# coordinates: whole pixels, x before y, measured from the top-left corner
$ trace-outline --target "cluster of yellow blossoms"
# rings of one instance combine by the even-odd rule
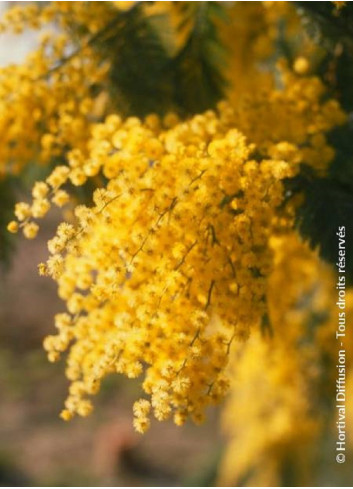
[[[84,57],[76,58],[61,68],[59,72],[53,72],[49,75],[52,64],[50,58],[45,56],[47,47],[45,39],[41,48],[29,57],[24,65],[10,66],[0,69],[0,129],[2,136],[2,143],[0,151],[0,159],[7,165],[1,167],[1,174],[11,173],[15,174],[19,172],[25,163],[32,162],[49,163],[53,158],[61,156],[64,147],[85,147],[90,121],[87,115],[91,113],[94,103],[90,93],[93,84],[101,81],[105,74],[105,67],[98,67],[93,51],[86,47]],[[56,57],[65,51],[67,41],[63,38],[55,42],[55,46],[50,47],[54,49]],[[82,98],[75,99],[71,96],[72,92],[79,89]]]
[[[27,29],[41,29],[37,48],[29,54],[23,63],[17,65],[13,64],[0,68],[0,130],[2,137],[2,144],[0,150],[0,177],[9,174],[18,174],[26,163],[49,163],[61,157],[64,151],[74,147],[84,151],[91,123],[100,118],[105,109],[107,96],[105,92],[109,63],[98,56],[92,42],[107,30],[118,17],[123,6],[118,2],[91,2],[88,9],[85,2],[53,2],[43,5],[30,4],[23,6],[16,6],[6,11],[0,25],[0,32],[12,32],[20,34]]]
[[[1,160],[16,165],[35,159],[45,162],[63,157],[47,179],[34,184],[32,203],[19,202],[15,209],[16,220],[8,225],[12,233],[22,229],[26,238],[34,238],[39,230],[36,220],[45,216],[53,203],[62,208],[69,200],[68,185],[81,186],[98,175],[103,185],[94,191],[92,206],[78,205],[74,210],[75,220],[61,223],[48,245],[50,256],[39,272],[50,276],[57,282],[59,295],[66,302],[67,312],[55,315],[56,335],[46,337],[44,345],[51,361],[59,360],[61,353],[69,349],[66,372],[71,384],[62,417],[69,420],[75,413],[85,416],[93,410],[88,396],[98,393],[102,379],[114,371],[132,378],[141,377],[142,396],[133,406],[135,430],[147,431],[152,413],[159,421],[172,417],[179,426],[189,417],[200,423],[207,407],[224,399],[232,382],[232,393],[225,421],[230,432],[243,441],[244,457],[237,457],[237,465],[231,463],[235,442],[231,443],[223,465],[224,483],[242,478],[250,460],[268,456],[268,474],[276,472],[281,458],[273,458],[281,443],[294,446],[294,419],[303,417],[302,429],[296,431],[297,442],[315,431],[316,421],[309,415],[303,371],[307,371],[307,383],[315,383],[321,374],[315,370],[332,324],[316,330],[305,344],[312,318],[308,308],[297,308],[299,301],[310,300],[319,316],[328,306],[327,290],[318,277],[328,273],[305,245],[289,232],[293,225],[293,205],[285,203],[283,179],[295,176],[303,162],[322,174],[335,154],[324,135],[346,119],[337,102],[327,97],[320,79],[307,75],[310,65],[307,57],[297,57],[292,68],[278,62],[276,77],[265,74],[256,80],[256,91],[248,79],[257,72],[253,60],[271,55],[276,38],[277,7],[235,1],[233,17],[240,13],[243,43],[235,44],[234,64],[228,68],[233,82],[227,101],[219,104],[218,108],[182,121],[173,113],[161,118],[153,114],[143,120],[111,114],[101,123],[95,123],[103,113],[94,87],[101,86],[99,93],[103,95],[108,66],[99,62],[88,41],[109,23],[122,2],[92,2],[87,10],[84,2],[51,2],[42,9],[14,10],[6,21],[18,32],[25,26],[37,27],[54,20],[64,29],[78,26],[87,41],[78,56],[71,56],[67,38],[44,39],[38,52],[22,66],[0,70],[0,126],[6,142],[0,151]],[[253,45],[252,62],[243,70],[245,83],[239,78],[246,61],[243,56],[255,29],[250,21],[255,17],[266,28]],[[265,340],[258,332],[262,326],[264,334],[274,331],[274,340]],[[250,420],[251,430],[240,425],[245,417]],[[258,390],[256,405],[248,400]],[[279,1],[281,16],[288,6]],[[14,95],[12,86],[20,86]],[[15,107],[16,121],[11,123]]]
[[[275,209],[282,201],[282,179],[294,174],[296,167],[280,159],[253,159],[254,147],[230,124],[231,108],[223,103],[218,116],[212,110],[180,124],[172,114],[164,119],[165,129],[157,116],[149,116],[144,123],[134,117],[122,122],[118,116],[109,116],[105,123],[94,127],[88,159],[84,159],[78,149],[68,154],[69,166],[58,166],[45,182],[38,182],[32,190],[35,198],[32,206],[17,204],[16,215],[25,222],[24,231],[35,225],[24,211],[24,206],[33,215],[33,208],[46,212],[49,206],[48,191],[57,199],[60,188],[68,179],[75,185],[82,185],[89,176],[95,176],[101,169],[108,182],[107,187],[94,190],[94,207],[79,206],[75,210],[77,224],[62,223],[48,245],[51,256],[40,272],[50,274],[59,283],[59,296],[66,300],[69,313],[56,316],[58,335],[46,338],[45,347],[53,361],[73,342],[68,360],[67,376],[73,381],[63,416],[68,418],[75,412],[86,415],[91,405],[82,396],[96,392],[103,377],[114,370],[135,378],[145,371],[143,389],[149,395],[155,416],[162,421],[173,414],[177,424],[182,424],[189,414],[197,421],[202,419],[204,407],[221,399],[229,384],[223,373],[234,336],[247,336],[250,326],[259,321],[265,311],[266,277],[270,268],[271,256],[266,242],[275,222]],[[145,401],[136,405],[134,411],[140,414],[135,421],[136,428],[143,432],[148,425]]]
[[[134,2],[90,2],[88,9],[85,2],[53,2],[43,5],[31,4],[12,8],[6,12],[0,26],[0,31],[12,31],[20,34],[26,29],[41,29],[38,48],[20,65],[10,65],[0,69],[0,127],[3,143],[0,149],[0,175],[17,174],[27,162],[46,163],[62,158],[64,152],[75,147],[85,152],[91,124],[101,119],[111,103],[107,89],[109,65],[94,48],[93,40],[98,39],[110,32],[111,27]],[[288,93],[284,94],[279,90],[274,90],[274,78],[267,70],[258,70],[257,63],[273,53],[278,29],[279,16],[284,16],[294,32],[298,22],[287,2],[279,2],[274,6],[269,2],[256,2],[252,5],[234,4],[226,8],[232,21],[223,31],[224,42],[231,47],[232,53],[230,65],[227,70],[227,77],[230,81],[229,98],[233,105],[239,107],[239,120],[236,127],[258,144],[268,141],[291,141],[298,145],[307,144],[307,130],[302,131],[304,113],[313,120],[312,134],[322,134],[311,143],[321,148],[314,155],[306,154],[305,159],[316,158],[318,164],[325,166],[332,156],[332,152],[323,139],[322,133],[328,116],[329,125],[333,123],[330,103],[325,113],[321,109],[322,121],[316,121],[311,111],[315,112],[324,86],[317,80],[309,84],[306,79],[299,81],[288,80],[286,85]],[[177,9],[169,2],[157,4],[153,8],[169,15],[172,25],[178,22]],[[294,66],[301,75],[309,63],[305,58],[299,58]],[[151,7],[146,3],[145,15],[150,15]],[[233,38],[235,31],[237,36],[236,43]],[[172,27],[176,37],[177,29]],[[259,82],[263,88],[259,91]]]
[[[36,30],[41,28],[56,27],[61,30],[80,29],[82,34],[89,34],[93,35],[105,28],[113,19],[116,14],[132,7],[135,2],[113,1],[102,2],[98,1],[89,2],[81,1],[72,2],[70,1],[52,1],[41,5],[35,2],[24,5],[14,5],[2,15],[0,26],[0,32],[12,32],[18,34],[22,33],[28,29],[34,29]],[[54,38],[56,32],[52,32]]]
[[[94,125],[86,156],[78,147],[68,153],[68,165],[57,166],[45,182],[37,182],[33,188],[33,204],[19,203],[16,207],[18,222],[10,223],[10,229],[15,231],[19,224],[27,237],[35,237],[37,225],[32,218],[44,217],[50,206],[50,198],[58,205],[64,204],[69,196],[61,187],[69,181],[78,186],[102,172],[108,183],[93,193],[94,207],[79,206],[75,208],[76,224],[62,223],[48,246],[51,255],[47,263],[40,266],[40,272],[52,276],[58,283],[60,296],[67,302],[68,313],[56,315],[58,334],[44,340],[50,359],[54,361],[70,346],[67,374],[72,383],[62,416],[68,420],[75,412],[85,416],[92,408],[86,396],[97,392],[102,378],[115,370],[132,378],[144,374],[142,388],[149,398],[138,401],[134,407],[136,430],[143,432],[149,426],[148,413],[152,409],[156,419],[163,420],[173,415],[176,423],[181,425],[189,415],[196,421],[202,421],[205,407],[222,399],[228,390],[229,378],[225,372],[233,339],[248,337],[250,329],[260,324],[267,307],[268,275],[272,268],[272,252],[268,242],[273,233],[287,229],[291,222],[291,211],[277,212],[283,200],[283,179],[294,176],[306,152],[321,153],[322,132],[343,119],[339,107],[330,100],[320,105],[317,79],[307,79],[303,96],[311,97],[313,109],[309,114],[300,99],[295,106],[292,95],[297,85],[303,88],[302,80],[291,80],[290,89],[273,93],[272,98],[297,109],[291,111],[302,123],[296,131],[284,123],[280,132],[265,130],[262,144],[249,144],[243,134],[233,127],[239,126],[257,143],[251,121],[260,116],[261,105],[248,102],[244,110],[235,110],[225,102],[219,105],[218,113],[210,111],[183,122],[171,113],[162,120],[153,114],[143,122],[132,117],[122,121],[118,115],[108,116],[105,123]],[[293,143],[303,142],[306,134],[308,143],[300,146]],[[318,159],[311,160],[314,168]]]

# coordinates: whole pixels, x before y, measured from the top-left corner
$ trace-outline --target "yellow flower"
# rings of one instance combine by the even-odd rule
[[[302,75],[306,74],[308,71],[310,67],[309,61],[304,57],[301,56],[301,57],[296,58],[294,62],[294,70],[297,74]]]
[[[7,226],[8,231],[12,233],[17,233],[19,228],[18,223],[15,221],[11,221]]]
[[[35,223],[32,222],[24,225],[23,232],[24,236],[28,239],[34,239],[37,235],[39,228],[39,226]]]

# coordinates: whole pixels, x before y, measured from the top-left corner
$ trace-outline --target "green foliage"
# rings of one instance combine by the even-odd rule
[[[346,226],[347,273],[351,282],[353,282],[353,256],[349,251],[353,246],[353,127],[350,114],[346,126],[336,128],[329,136],[329,140],[336,152],[335,158],[330,168],[327,178],[317,178],[313,175],[307,175],[305,168],[301,176],[293,182],[290,186],[304,192],[305,200],[298,212],[297,219],[297,225],[304,238],[308,239],[313,248],[318,247],[322,257],[331,263],[335,264],[337,260],[338,246],[338,239],[336,235],[338,226]],[[325,81],[329,89],[329,93],[336,96],[349,115],[353,108],[353,4],[348,3],[341,10],[337,10],[332,2],[295,2],[302,17],[303,23],[308,33],[314,41],[325,48],[325,53],[319,67],[318,73]]]
[[[128,115],[144,116],[152,112],[163,115],[172,109],[184,116],[203,111],[213,107],[222,98],[226,84],[221,72],[221,66],[224,67],[225,51],[219,38],[216,22],[227,21],[223,11],[224,7],[217,2],[182,2],[176,7],[181,19],[179,30],[188,30],[183,44],[176,52],[167,45],[165,39],[172,38],[166,31],[162,34],[156,29],[156,25],[162,25],[164,30],[172,29],[166,15],[158,19],[154,15],[146,16],[143,10],[143,6],[140,2],[128,11],[120,14],[115,22],[102,38],[99,36],[94,44],[112,61],[111,78],[111,88],[121,111]],[[111,60],[111,53],[116,57]]]
[[[305,203],[299,210],[297,217],[297,224],[302,236],[308,240],[312,248],[319,247],[320,253],[323,258],[332,264],[336,264],[338,260],[338,238],[337,234],[339,226],[345,226],[346,230],[346,274],[351,284],[353,281],[353,256],[351,252],[353,239],[353,197],[351,188],[330,178],[301,180],[301,187],[305,193]]]
[[[338,10],[333,2],[312,2],[300,1],[295,3],[298,7],[303,20],[303,24],[312,38],[318,42],[323,43],[327,49],[333,49],[337,43],[343,43],[348,49],[353,50],[353,4],[348,1],[342,9]]]
[[[226,52],[220,41],[217,28],[214,21],[218,18],[223,22],[226,18],[223,11],[224,7],[215,2],[181,2],[179,9],[182,14],[183,20],[180,25],[180,29],[190,26],[190,32],[182,49],[173,61],[175,74],[176,99],[178,106],[182,107],[186,113],[196,113],[214,106],[222,97],[226,83],[222,73],[226,60]]]
[[[124,112],[129,115],[144,116],[152,112],[161,112],[170,106],[171,90],[168,78],[168,69],[170,61],[166,50],[153,26],[142,10],[142,6],[139,4],[130,10],[121,14],[110,35],[97,45],[112,63],[111,76],[111,88],[119,107]],[[114,59],[110,58],[114,52]]]

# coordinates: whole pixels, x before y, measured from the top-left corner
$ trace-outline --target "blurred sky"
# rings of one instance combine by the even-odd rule
[[[0,34],[0,66],[6,65],[9,63],[15,63],[20,62],[31,49],[35,43],[36,39],[38,35],[38,32],[27,32],[21,36],[4,33],[6,34]],[[0,1],[0,18],[4,11],[9,8],[10,3],[21,3],[17,2]]]

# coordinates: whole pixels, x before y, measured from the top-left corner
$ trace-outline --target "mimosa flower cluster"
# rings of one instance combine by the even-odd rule
[[[73,381],[63,415],[66,419],[76,412],[85,415],[91,409],[85,395],[96,392],[103,377],[115,370],[132,378],[144,375],[142,386],[149,399],[135,406],[135,427],[144,432],[148,425],[147,405],[151,405],[156,419],[164,420],[173,414],[176,424],[182,424],[190,414],[195,421],[202,420],[205,407],[222,399],[229,384],[224,372],[233,338],[248,336],[250,326],[259,321],[265,310],[266,277],[270,268],[271,254],[267,244],[269,235],[275,222],[275,210],[282,201],[282,178],[292,175],[296,168],[281,160],[265,159],[258,161],[253,158],[255,147],[247,143],[245,137],[226,122],[229,108],[225,104],[218,115],[211,111],[180,123],[171,115],[163,123],[175,126],[167,130],[156,116],[148,117],[144,124],[134,117],[122,122],[118,116],[109,116],[105,123],[94,127],[87,161],[77,149],[68,154],[69,166],[58,166],[45,182],[36,183],[34,196],[43,193],[28,210],[33,214],[33,206],[47,208],[48,200],[45,194],[49,191],[57,197],[67,179],[77,186],[101,170],[108,181],[107,187],[94,190],[94,207],[78,206],[75,210],[77,224],[62,223],[48,246],[51,255],[46,265],[41,265],[40,272],[50,274],[58,283],[60,297],[67,301],[68,313],[56,315],[58,334],[44,340],[51,360],[55,360],[72,343],[68,360],[67,376]],[[26,217],[19,212],[25,204],[17,204],[17,218]],[[23,230],[35,224],[28,220]]]
[[[78,186],[102,172],[108,184],[93,191],[93,207],[79,206],[75,209],[76,223],[60,223],[56,236],[47,243],[51,255],[47,263],[40,265],[40,273],[51,275],[58,284],[60,297],[66,301],[68,312],[56,316],[57,335],[48,337],[44,342],[51,361],[57,360],[61,352],[69,348],[67,375],[72,383],[62,416],[67,420],[75,413],[86,415],[92,408],[87,396],[97,392],[102,379],[109,373],[120,372],[131,378],[142,376],[141,384],[146,397],[134,405],[136,430],[143,432],[148,428],[150,410],[159,421],[173,416],[175,422],[182,425],[189,415],[197,422],[203,420],[205,407],[222,400],[230,385],[226,370],[232,342],[247,337],[266,312],[268,275],[272,269],[272,253],[268,240],[272,234],[291,226],[291,210],[277,211],[283,200],[283,179],[296,175],[304,150],[287,141],[266,141],[262,146],[248,143],[244,135],[235,128],[237,122],[246,127],[247,116],[241,117],[228,103],[221,103],[218,112],[210,111],[183,122],[171,113],[162,120],[153,114],[143,122],[136,118],[122,119],[116,115],[109,116],[104,123],[94,126],[87,156],[77,148],[68,153],[68,165],[57,166],[45,182],[37,182],[33,189],[33,204],[20,203],[15,207],[18,223],[12,222],[9,227],[23,226],[26,237],[34,237],[38,229],[32,218],[41,217],[50,209],[50,199],[60,206],[69,198],[62,186],[68,182]],[[308,120],[304,112],[302,133],[316,121],[321,121],[326,102]],[[331,114],[332,125],[342,116],[338,107]],[[326,118],[325,125],[317,125],[317,130],[331,126]]]
[[[61,156],[65,147],[85,147],[94,107],[94,100],[91,93],[93,85],[101,83],[106,74],[106,66],[100,66],[93,52],[89,47],[85,48],[82,57],[67,62],[59,71],[51,71],[52,67],[65,53],[69,42],[64,36],[51,42],[49,37],[43,37],[42,45],[37,51],[28,56],[24,65],[10,65],[0,69],[0,127],[2,138],[0,153],[1,162],[0,175],[18,174],[24,165],[33,162],[46,164]],[[76,90],[80,92],[80,98],[71,97]]]
[[[54,163],[54,171],[32,188],[32,203],[20,202],[15,207],[16,219],[7,225],[10,232],[21,230],[26,238],[35,238],[39,229],[37,220],[43,218],[53,205],[62,207],[70,201],[71,188],[95,182],[90,205],[75,205],[72,221],[60,223],[56,234],[48,243],[49,259],[38,266],[40,274],[51,276],[57,283],[59,296],[66,302],[66,311],[55,315],[56,333],[43,341],[50,361],[56,361],[68,350],[66,374],[71,383],[61,418],[69,421],[76,413],[84,417],[92,411],[91,396],[97,393],[104,378],[113,372],[140,379],[141,397],[133,404],[134,426],[141,434],[149,428],[151,416],[161,421],[171,418],[180,426],[189,418],[201,423],[207,407],[223,400],[236,379],[253,390],[265,364],[271,377],[269,391],[282,388],[278,403],[284,406],[284,420],[266,405],[267,393],[251,414],[256,428],[264,412],[272,412],[273,446],[284,436],[290,439],[292,420],[308,412],[302,379],[303,370],[320,360],[307,358],[310,349],[296,350],[296,341],[305,334],[312,315],[297,307],[298,301],[310,294],[321,313],[322,292],[315,292],[320,267],[305,246],[292,236],[295,203],[285,191],[284,181],[297,175],[304,164],[315,173],[324,175],[335,154],[325,135],[347,119],[336,100],[328,96],[320,79],[310,75],[310,61],[305,52],[293,59],[292,66],[280,59],[272,73],[259,68],[258,62],[273,54],[278,32],[278,18],[285,15],[294,33],[299,21],[285,2],[235,3],[229,7],[230,16],[240,21],[237,29],[223,33],[235,55],[227,70],[230,83],[226,101],[219,103],[217,108],[182,120],[173,112],[161,117],[151,114],[142,120],[136,117],[122,118],[109,91],[109,64],[92,43],[131,2],[89,2],[50,2],[42,8],[33,5],[11,9],[3,24],[16,32],[53,23],[63,35],[44,35],[36,52],[22,65],[0,69],[0,124],[4,143],[0,150],[0,161],[7,162],[0,172],[13,174],[30,162]],[[262,456],[266,447],[249,438],[236,421],[233,436],[243,437],[247,462],[252,449]],[[169,1],[158,8],[166,9],[177,24],[180,12]],[[276,348],[257,333],[262,328],[264,333],[276,330]],[[286,386],[293,368],[298,370],[294,385]],[[242,420],[248,403],[234,409]],[[241,474],[245,461],[239,458],[235,478]],[[297,439],[316,423],[310,419]],[[250,39],[254,39],[250,53],[245,52]],[[283,366],[289,350],[292,361]],[[237,43],[229,41],[236,31]],[[293,275],[293,284],[285,283]]]
[[[27,29],[42,30],[38,37],[38,47],[28,55],[23,63],[17,65],[13,64],[0,68],[0,129],[2,137],[0,152],[0,177],[9,174],[19,174],[25,165],[37,163],[48,164],[63,157],[63,152],[74,147],[84,150],[91,124],[100,118],[105,109],[107,74],[109,70],[109,62],[98,55],[91,41],[113,23],[118,17],[124,2],[90,2],[88,9],[85,2],[53,2],[42,6],[31,3],[23,6],[15,6],[6,11],[0,24],[0,32],[11,32],[20,34]]]

